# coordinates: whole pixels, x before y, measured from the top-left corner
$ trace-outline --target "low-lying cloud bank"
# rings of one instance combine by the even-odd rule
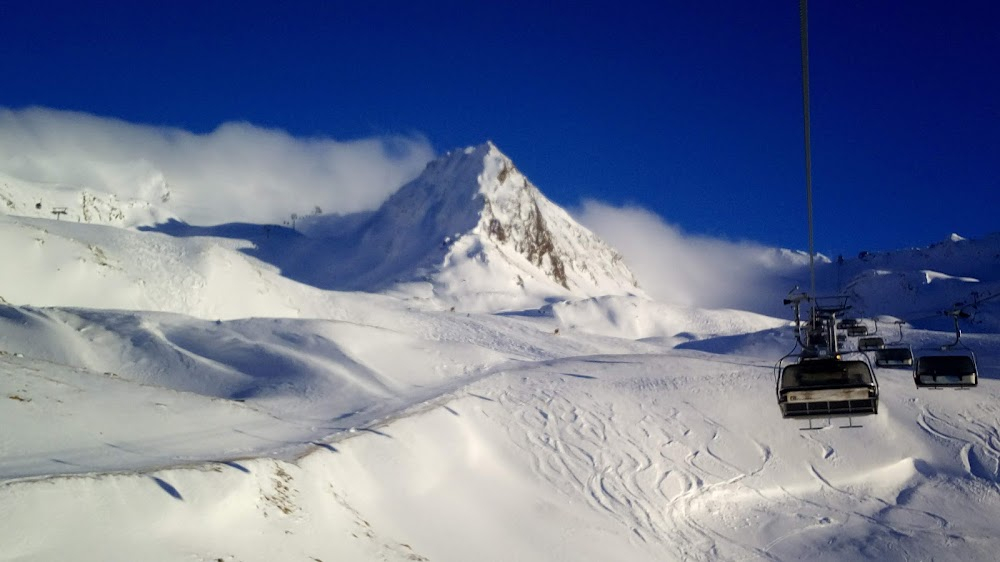
[[[318,138],[296,138],[283,131],[241,123],[224,123],[210,133],[198,134],[175,128],[137,124],[83,113],[37,108],[13,110],[0,107],[0,172],[22,180],[71,186],[152,202],[193,225],[211,225],[229,222],[284,223],[293,213],[304,215],[316,211],[343,214],[374,209],[399,187],[419,174],[435,153],[427,139],[417,136],[387,136],[347,141]],[[653,213],[637,207],[615,207],[587,200],[575,213],[579,220],[621,252],[649,295],[663,302],[711,308],[727,307],[784,315],[780,299],[800,279],[806,256],[750,243],[737,243],[686,234]]]
[[[579,221],[621,252],[649,295],[659,301],[676,304],[709,308],[734,308],[781,316],[787,314],[781,301],[785,294],[799,282],[808,264],[807,254],[772,248],[749,242],[734,242],[686,234],[650,211],[634,206],[616,207],[588,199],[574,214]]]
[[[39,108],[13,110],[0,107],[0,172],[23,180],[72,185],[112,193],[119,197],[158,201],[187,222],[203,225],[237,221],[282,223],[293,213],[306,214],[318,208],[327,213],[348,213],[375,208],[403,184],[417,176],[435,153],[426,139],[418,136],[387,136],[343,142],[325,138],[295,138],[285,132],[237,122],[223,124],[210,133],[198,134],[175,128],[143,125],[82,113]]]

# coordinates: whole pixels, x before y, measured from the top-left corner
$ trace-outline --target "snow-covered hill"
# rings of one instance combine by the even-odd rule
[[[57,219],[65,221],[128,227],[160,223],[175,217],[164,205],[170,200],[171,193],[161,175],[147,181],[147,185],[137,187],[137,198],[124,198],[91,186],[81,186],[61,184],[47,184],[20,179],[0,172],[0,212],[11,215]]]
[[[551,319],[382,309],[396,329],[356,323],[265,319],[217,323],[167,315],[3,307],[0,370],[1,477],[0,560],[471,560],[705,560],[988,559],[998,546],[992,513],[1000,507],[1000,453],[997,449],[1000,337],[975,335],[969,340],[983,364],[981,387],[965,392],[917,391],[906,372],[879,370],[883,398],[879,416],[859,420],[864,428],[799,432],[800,423],[782,420],[773,401],[772,361],[792,344],[788,331],[743,335],[758,344],[755,356],[672,349],[670,343],[591,336],[576,330],[549,331]]]
[[[154,202],[115,206],[125,218],[85,220],[82,190],[52,185],[51,200],[80,201],[79,215],[53,219],[33,201],[45,184],[0,187],[12,201],[0,219],[0,466],[0,561],[51,560],[249,561],[298,560],[838,560],[991,559],[1000,546],[993,515],[1000,507],[1000,314],[1000,237],[947,241],[929,248],[877,254],[820,265],[822,291],[847,290],[859,315],[889,314],[908,320],[904,339],[917,350],[946,343],[954,334],[927,319],[958,302],[974,315],[962,340],[978,354],[980,386],[963,392],[916,390],[908,370],[875,369],[882,389],[879,414],[859,421],[863,428],[799,431],[801,423],[782,419],[774,399],[774,363],[795,345],[788,319],[759,314],[808,274],[779,267],[780,276],[759,285],[782,288],[748,301],[747,311],[660,303],[645,296],[618,254],[545,198],[490,144],[449,153],[373,212],[345,217],[311,216],[292,228],[250,224],[194,226],[156,214]]]
[[[973,316],[965,325],[968,330],[986,332],[1000,332],[1000,297],[993,298],[1000,294],[1000,233],[980,239],[966,239],[954,234],[943,241],[927,247],[875,253],[862,252],[857,258],[823,264],[818,273],[826,281],[826,294],[835,294],[839,280],[839,291],[850,296],[857,315],[866,316],[888,315],[905,319],[924,327],[947,330],[952,322],[938,313],[960,307]]]

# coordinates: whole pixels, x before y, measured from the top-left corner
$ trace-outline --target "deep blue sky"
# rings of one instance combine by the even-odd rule
[[[440,151],[492,140],[555,202],[571,208],[585,198],[646,207],[687,232],[806,249],[798,2],[794,0],[638,2],[291,2],[41,2],[0,2],[5,29],[0,41],[0,107],[39,105],[206,133],[225,121],[242,120],[297,135],[348,139],[386,133],[420,133]],[[817,251],[835,255],[930,244],[954,232],[973,237],[1000,230],[1000,7],[993,1],[814,0],[810,4],[810,46]]]

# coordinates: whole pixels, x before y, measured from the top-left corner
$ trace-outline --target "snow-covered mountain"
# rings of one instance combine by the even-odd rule
[[[251,225],[191,226],[166,216],[154,200],[170,196],[168,191],[152,193],[154,201],[119,202],[114,196],[101,197],[83,188],[49,186],[7,178],[0,182],[0,199],[6,203],[0,227],[7,241],[0,250],[0,257],[20,266],[0,271],[0,296],[9,302],[50,306],[78,306],[175,312],[207,318],[233,318],[249,316],[327,316],[329,297],[307,296],[308,305],[293,295],[343,290],[390,293],[441,308],[468,310],[510,310],[535,308],[551,301],[612,295],[644,295],[621,256],[542,195],[493,144],[458,150],[430,163],[424,173],[398,191],[376,211],[343,217],[316,215],[302,218],[298,231],[279,226]],[[50,220],[53,201],[63,213]]]
[[[580,298],[608,295],[644,294],[620,254],[546,198],[492,142],[477,146],[453,151],[430,163],[419,177],[402,187],[373,214],[346,219],[355,222],[352,229],[319,217],[304,221],[302,227],[308,236],[323,237],[334,227],[341,231],[324,245],[325,251],[335,250],[337,259],[321,274],[328,277],[325,284],[347,289],[385,289],[414,283],[426,285],[425,289],[468,305],[470,300],[495,299],[497,303],[516,301],[518,295],[541,295],[545,297]]]
[[[821,289],[827,294],[847,294],[851,299],[854,315],[865,316],[887,315],[897,317],[927,328],[946,329],[952,322],[939,313],[959,307],[972,316],[965,324],[966,328],[976,331],[1000,332],[1000,270],[1000,232],[980,239],[967,239],[955,234],[926,248],[913,248],[882,252],[862,252],[856,257],[839,262],[828,262],[818,268],[818,275],[823,282]]]

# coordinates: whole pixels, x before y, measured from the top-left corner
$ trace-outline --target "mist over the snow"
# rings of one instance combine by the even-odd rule
[[[782,313],[780,300],[764,302],[762,296],[782,295],[797,283],[796,276],[808,258],[799,254],[768,247],[751,242],[734,242],[702,236],[690,235],[650,211],[634,206],[617,207],[593,200],[585,200],[575,214],[580,222],[621,252],[642,286],[653,299],[668,303],[709,308],[735,308],[767,313]]]
[[[209,225],[231,222],[284,223],[294,214],[305,216],[316,212],[344,214],[375,209],[403,184],[417,176],[434,154],[429,142],[420,136],[385,136],[347,141],[295,137],[286,132],[238,122],[224,123],[204,135],[177,128],[139,124],[83,113],[41,108],[10,109],[0,107],[0,173],[27,181],[70,186],[153,203],[192,225]],[[666,303],[713,308],[735,308],[770,314],[781,313],[780,303],[760,302],[760,295],[783,294],[797,283],[795,276],[803,263],[802,256],[748,242],[737,243],[687,234],[655,214],[638,207],[619,208],[588,199],[576,213],[581,222],[622,253],[649,296]]]
[[[0,108],[0,172],[23,180],[70,185],[111,193],[123,198],[136,198],[163,204],[191,224],[213,224],[236,221],[281,223],[295,213],[302,215],[319,209],[326,213],[348,213],[375,208],[404,183],[417,176],[434,152],[427,140],[418,136],[384,136],[346,141],[323,138],[295,138],[284,131],[238,122],[223,123],[210,133],[198,134],[176,128],[138,124],[77,112],[38,108],[14,109]]]

